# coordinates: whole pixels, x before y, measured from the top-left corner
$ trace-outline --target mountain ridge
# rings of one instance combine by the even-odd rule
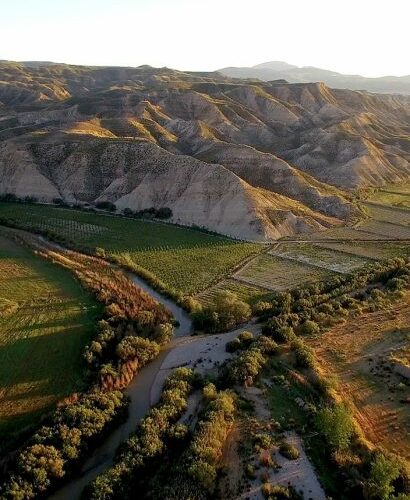
[[[63,66],[25,67],[20,64],[0,63],[0,193],[10,192],[22,197],[30,195],[45,201],[58,197],[74,202],[112,201],[120,208],[138,209],[167,206],[173,210],[173,221],[182,224],[193,224],[240,238],[255,240],[275,239],[300,232],[316,231],[361,217],[351,192],[360,187],[377,186],[410,178],[409,137],[410,98],[404,96],[378,95],[329,88],[322,83],[294,84],[238,80],[208,72],[193,73],[145,66],[139,68]]]
[[[280,61],[271,61],[248,67],[227,67],[216,70],[225,76],[237,78],[259,79],[263,81],[268,81],[284,79],[290,83],[311,83],[321,81],[333,88],[337,88],[372,92],[375,93],[399,94],[410,95],[410,75],[399,76],[387,75],[379,77],[365,77],[361,75],[351,74],[345,74],[330,70],[319,68],[312,66],[304,66],[300,67]]]

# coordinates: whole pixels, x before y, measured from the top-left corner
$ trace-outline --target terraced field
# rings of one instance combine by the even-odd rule
[[[334,275],[332,272],[312,266],[304,264],[291,260],[268,254],[263,254],[258,256],[233,276],[237,279],[252,285],[266,288],[270,290],[277,291],[287,290],[299,285],[326,279]]]
[[[338,227],[320,232],[312,233],[307,235],[303,234],[298,236],[298,239],[305,240],[315,241],[316,240],[349,240],[353,241],[358,240],[381,240],[386,239],[387,236],[369,232],[361,231],[352,227]]]
[[[375,260],[392,258],[399,256],[406,256],[410,255],[410,245],[403,243],[402,244],[393,242],[349,242],[349,243],[333,241],[329,241],[328,243],[320,243],[316,245],[322,248],[334,250],[338,251],[340,253],[342,252],[367,259],[375,259]]]
[[[370,220],[357,227],[358,231],[363,233],[367,239],[370,233],[383,238],[390,239],[410,239],[410,226],[406,226],[384,221],[376,220]],[[409,217],[410,219],[410,212]]]
[[[57,266],[43,260],[6,237],[3,230],[0,234],[0,439],[2,446],[25,426],[36,424],[42,413],[60,399],[81,388],[84,374],[82,360],[83,348],[92,335],[99,308],[69,272]]]
[[[376,205],[371,203],[365,203],[366,210],[372,218],[380,221],[389,222],[406,226],[410,226],[410,210],[404,210],[396,208],[389,206]]]
[[[270,251],[269,254],[308,264],[339,273],[347,273],[366,265],[370,261],[362,257],[351,255],[332,249],[328,249],[314,244],[300,243],[282,243],[276,248]]]
[[[403,208],[410,208],[410,183],[400,183],[402,184],[387,186],[380,189],[370,196],[367,200],[374,202],[393,206]]]
[[[182,293],[193,294],[205,289],[213,283],[229,275],[233,268],[250,255],[260,252],[262,247],[256,244],[239,242],[229,239],[171,225],[111,216],[102,214],[88,213],[48,206],[7,203],[0,203],[0,217],[12,219],[30,229],[51,231],[79,246],[104,249],[110,255],[131,266],[139,266],[152,273],[161,280],[170,288]]]

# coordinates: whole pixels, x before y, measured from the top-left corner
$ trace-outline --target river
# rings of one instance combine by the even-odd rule
[[[82,467],[82,472],[79,477],[75,477],[49,497],[52,500],[75,500],[79,499],[84,488],[88,484],[102,472],[113,464],[115,453],[120,443],[124,441],[135,429],[139,420],[144,417],[150,408],[157,401],[152,401],[151,389],[162,364],[168,353],[174,349],[182,338],[190,335],[192,331],[192,323],[188,314],[171,300],[158,293],[144,281],[135,275],[128,272],[128,275],[132,281],[171,311],[175,318],[179,322],[179,326],[175,327],[173,340],[164,348],[156,359],[142,369],[124,391],[130,398],[129,412],[126,421],[113,431],[99,447],[95,449]]]

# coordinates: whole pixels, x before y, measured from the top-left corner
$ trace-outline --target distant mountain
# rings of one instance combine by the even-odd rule
[[[331,88],[336,88],[356,90],[363,90],[376,93],[410,94],[410,75],[399,77],[391,76],[387,76],[376,78],[368,78],[358,75],[347,75],[336,72],[314,67],[300,67],[279,61],[272,61],[249,67],[229,67],[220,69],[219,72],[226,76],[237,78],[258,79],[265,81],[269,81],[283,79],[291,83],[298,83],[323,82]]]
[[[361,186],[380,186],[387,182],[400,182],[410,177],[410,96],[375,95],[347,90],[330,89],[322,83],[297,83],[252,81],[229,78],[218,73],[196,73],[144,66],[138,68],[0,63],[0,193],[13,193],[20,197],[34,196],[43,201],[59,198],[74,202],[112,201],[119,208],[139,209],[166,206],[172,209],[174,222],[201,226],[237,237],[262,240],[323,229],[357,217],[358,212],[350,192]]]

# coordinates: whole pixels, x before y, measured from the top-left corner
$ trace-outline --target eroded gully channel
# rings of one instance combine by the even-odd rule
[[[130,434],[135,430],[138,423],[156,401],[152,400],[151,389],[163,362],[169,352],[175,348],[183,337],[189,336],[192,331],[192,323],[187,313],[172,301],[157,292],[136,275],[127,273],[132,281],[171,311],[175,318],[179,322],[179,326],[175,327],[173,340],[163,349],[158,357],[139,372],[124,392],[130,399],[129,412],[126,421],[113,431],[99,447],[95,449],[83,466],[79,477],[75,477],[64,486],[50,496],[50,500],[78,500],[85,486],[106,469],[112,465],[116,450],[121,442],[125,441]]]

